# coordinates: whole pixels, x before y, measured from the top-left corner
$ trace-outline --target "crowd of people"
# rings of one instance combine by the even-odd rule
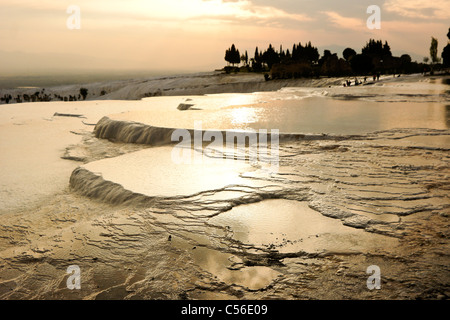
[[[355,77],[354,84],[354,86],[357,86],[367,82],[367,76],[365,76],[363,81],[362,81]],[[373,75],[373,82],[378,81],[379,81],[380,77],[380,73],[378,73]],[[343,85],[345,87],[349,87],[352,85],[352,81],[350,80],[346,80]]]

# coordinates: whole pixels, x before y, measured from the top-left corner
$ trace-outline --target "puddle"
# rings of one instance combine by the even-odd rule
[[[229,186],[248,183],[238,175],[242,171],[251,170],[250,166],[244,163],[225,159],[220,161],[205,157],[199,162],[188,165],[174,162],[172,156],[173,147],[162,147],[147,149],[111,159],[105,159],[82,166],[97,175],[101,175],[104,180],[112,181],[137,194],[162,197],[173,197],[179,195],[192,195],[200,192],[217,190]]]
[[[381,235],[368,233],[361,229],[344,226],[340,220],[329,218],[310,208],[306,202],[277,199],[269,199],[261,202],[243,205],[234,208],[210,219],[210,224],[229,228],[233,233],[232,238],[245,244],[274,249],[284,253],[289,252],[332,252],[353,253],[395,246],[397,240]]]
[[[280,274],[280,273],[266,266],[251,266],[247,267],[242,264],[239,259],[234,255],[226,253],[200,246],[194,246],[182,240],[177,239],[173,239],[172,242],[174,246],[184,249],[189,251],[196,265],[215,276],[219,280],[229,285],[235,285],[244,287],[250,290],[258,290],[268,287]]]

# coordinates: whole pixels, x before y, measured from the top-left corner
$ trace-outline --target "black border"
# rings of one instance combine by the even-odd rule
[[[389,317],[398,317],[403,318],[431,312],[435,315],[444,314],[449,305],[447,300],[442,301],[422,300],[418,301],[408,300],[293,300],[220,300],[216,301],[204,300],[183,300],[169,301],[165,300],[137,301],[122,301],[109,300],[97,301],[75,300],[5,300],[0,302],[1,313],[8,319],[22,315],[41,316],[47,318],[54,317],[60,319],[70,317],[91,318],[106,319],[110,317],[126,316],[126,318],[137,317],[147,320],[154,319],[277,319],[305,319],[331,317],[329,319],[354,317],[359,319],[370,317],[384,318]],[[227,315],[225,309],[227,305],[243,306],[248,305],[265,305],[269,308],[267,314],[251,315]],[[205,315],[181,315],[181,309],[189,305],[193,307],[215,307],[216,311],[212,317]]]

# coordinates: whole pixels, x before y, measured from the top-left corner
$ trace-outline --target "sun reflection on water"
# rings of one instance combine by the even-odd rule
[[[242,129],[248,129],[250,124],[255,123],[257,122],[259,118],[257,109],[253,108],[245,107],[240,107],[238,108],[234,108],[231,112],[230,117],[231,115],[231,122],[234,127],[238,127]]]

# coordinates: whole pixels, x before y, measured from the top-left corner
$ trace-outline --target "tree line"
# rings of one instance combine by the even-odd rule
[[[277,50],[270,43],[268,49],[261,51],[257,46],[251,59],[246,51],[242,55],[234,44],[225,52],[225,60],[229,63],[224,69],[227,73],[243,71],[248,72],[265,72],[266,79],[284,79],[306,77],[331,76],[364,76],[378,74],[401,74],[431,72],[436,68],[450,67],[450,28],[449,30],[449,42],[442,52],[442,60],[438,57],[437,40],[433,37],[430,49],[431,65],[426,58],[423,62],[412,61],[411,56],[407,54],[397,57],[392,54],[390,46],[387,41],[371,39],[366,43],[359,53],[351,48],[346,48],[342,53],[343,58],[339,58],[337,54],[325,49],[321,57],[318,48],[313,46],[311,42],[294,44],[291,49],[284,50],[282,46]]]
[[[84,88],[80,88],[78,95],[74,94],[75,95],[64,96],[57,94],[52,95],[45,92],[45,87],[41,91],[37,91],[32,94],[20,94],[13,96],[10,94],[5,94],[0,98],[0,102],[5,102],[3,103],[9,104],[10,102],[15,103],[41,102],[60,101],[65,101],[63,102],[72,101],[77,101],[86,100],[88,93],[88,89]],[[102,91],[102,95],[107,93],[106,91]]]

